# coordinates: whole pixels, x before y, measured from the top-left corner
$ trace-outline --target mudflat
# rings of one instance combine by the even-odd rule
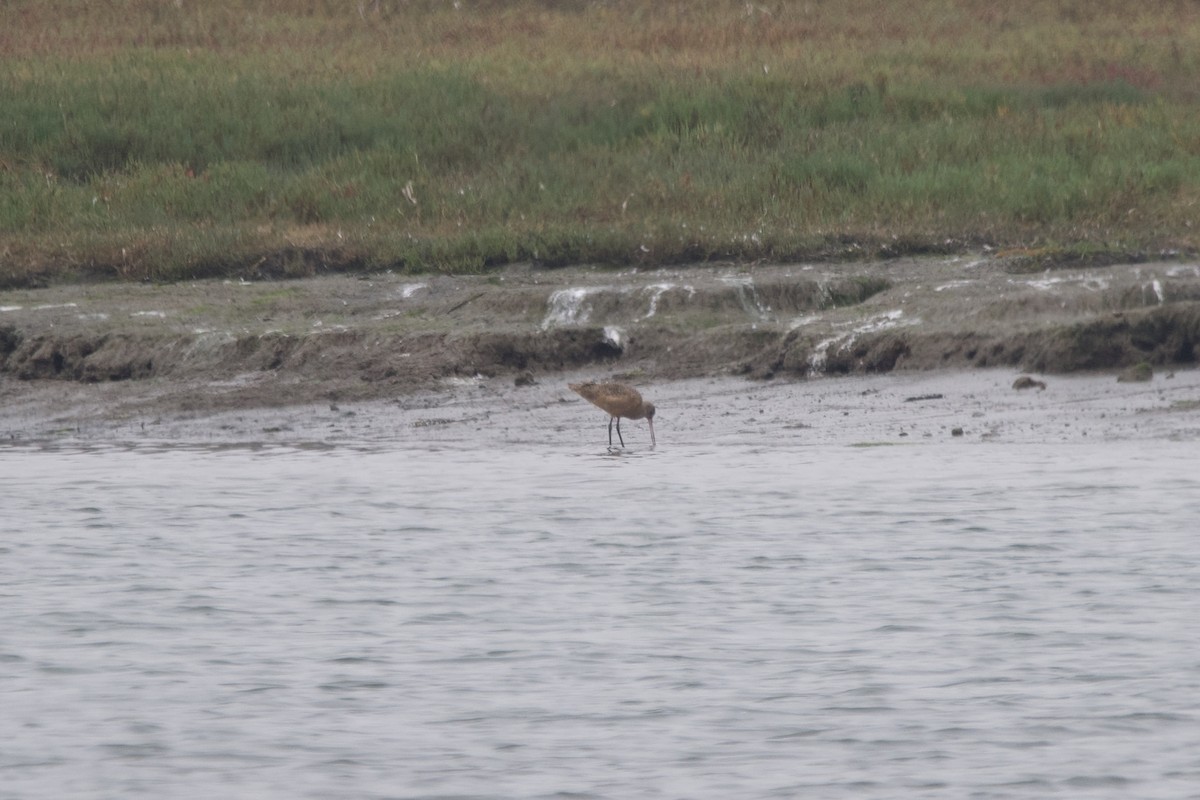
[[[484,276],[338,275],[290,281],[200,281],[166,285],[94,283],[0,292],[0,434],[10,441],[75,436],[324,441],[344,437],[502,436],[505,413],[544,418],[521,437],[594,424],[597,443],[605,432],[603,414],[576,406],[564,383],[576,377],[617,377],[638,386],[660,409],[660,440],[685,430],[687,440],[726,435],[729,419],[773,420],[776,428],[809,439],[828,429],[850,443],[930,436],[1075,436],[1092,408],[1094,435],[1192,436],[1200,395],[1192,366],[1200,353],[1200,263],[1167,261],[1031,271],[1021,259],[984,255],[848,264],[711,264],[669,269],[539,268],[522,264]],[[1044,427],[1063,419],[1063,431]]]

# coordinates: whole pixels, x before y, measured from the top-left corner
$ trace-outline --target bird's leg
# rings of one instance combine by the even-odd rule
[[[611,448],[611,440],[613,424],[614,417],[610,417],[608,429],[608,435],[609,445]]]
[[[620,431],[620,417],[616,417],[616,426],[619,439],[621,443],[622,448],[624,448],[623,438]],[[611,443],[611,436],[610,438],[610,445]]]

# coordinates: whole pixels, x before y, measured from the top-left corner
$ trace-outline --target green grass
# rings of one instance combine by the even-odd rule
[[[64,2],[13,2],[0,9],[0,29],[30,31],[0,41],[0,286],[85,277],[168,280],[219,275],[301,275],[326,270],[482,271],[509,262],[681,263],[714,259],[845,258],[992,247],[1064,252],[1196,250],[1200,177],[1200,12],[1190,5],[1018,2],[999,10],[981,2],[790,4],[608,2],[476,3],[456,12],[448,3],[233,2],[216,9],[139,0],[114,0],[102,10]]]

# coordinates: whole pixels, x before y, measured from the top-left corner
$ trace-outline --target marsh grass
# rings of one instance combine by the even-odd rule
[[[679,263],[715,259],[843,258],[996,246],[1060,252],[1194,250],[1200,189],[1199,28],[1195,5],[1019,2],[998,11],[981,2],[798,4],[595,2],[459,3],[231,2],[218,9],[141,0],[114,0],[103,9],[62,2],[15,2],[0,8],[4,73],[0,84],[0,285],[93,276],[163,280],[216,275],[301,275],[324,270],[482,271],[507,262]]]

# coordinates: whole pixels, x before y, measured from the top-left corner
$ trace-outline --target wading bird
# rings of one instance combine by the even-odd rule
[[[653,448],[656,444],[653,423],[655,408],[652,403],[644,401],[639,392],[631,387],[617,383],[583,382],[585,383],[567,384],[569,388],[610,415],[609,426],[609,446],[611,447],[612,428],[615,420],[619,440],[624,448],[623,438],[620,431],[620,418],[624,417],[634,420],[645,418],[649,426]]]

